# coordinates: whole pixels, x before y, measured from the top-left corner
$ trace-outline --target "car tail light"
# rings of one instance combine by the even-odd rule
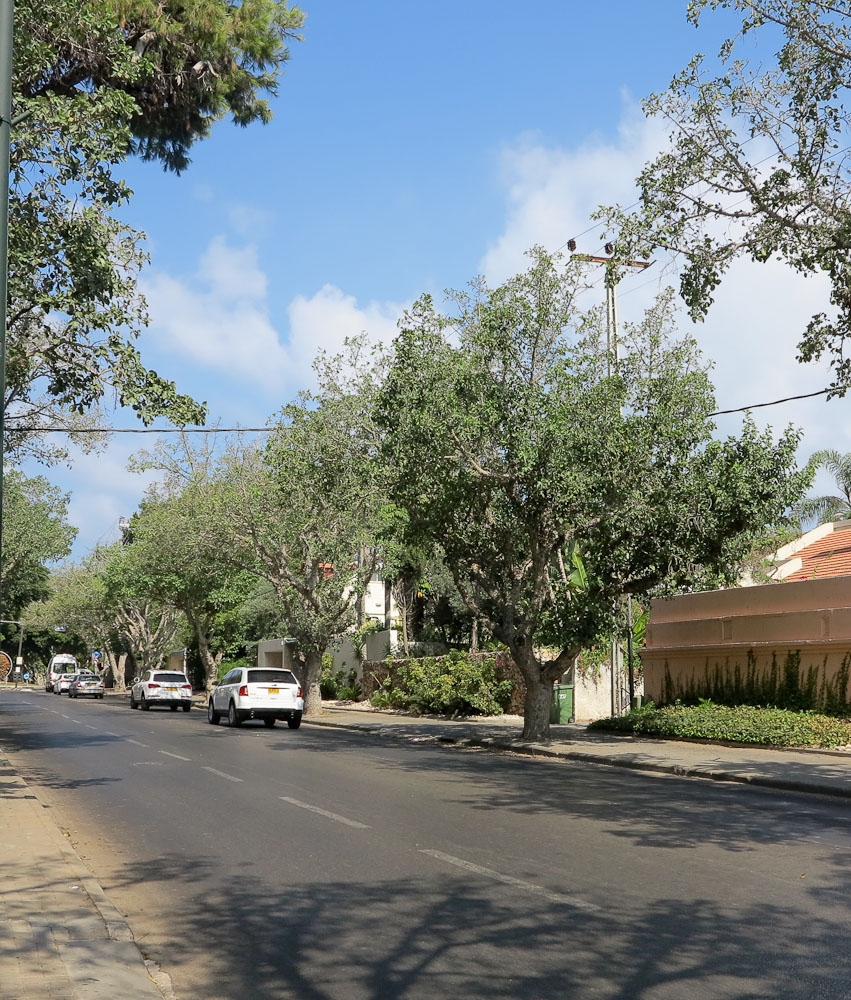
[[[189,690],[191,691],[192,689],[190,684],[185,684],[181,685],[181,690]]]
[[[160,684],[155,682],[151,682],[147,685],[149,689],[156,689],[160,688]]]
[[[300,685],[297,690],[297,697],[299,698],[303,697],[303,693],[302,688]]]
[[[248,697],[248,689],[247,685],[242,685],[238,691],[239,696],[244,697]]]

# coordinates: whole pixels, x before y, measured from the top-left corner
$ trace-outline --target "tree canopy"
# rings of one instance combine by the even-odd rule
[[[536,250],[530,269],[492,290],[479,281],[471,293],[455,294],[452,314],[440,314],[426,296],[404,317],[378,411],[392,483],[391,496],[407,513],[407,531],[412,542],[438,539],[466,604],[510,650],[528,685],[524,732],[527,739],[547,735],[550,683],[573,663],[581,647],[605,629],[622,594],[663,593],[733,581],[757,531],[779,520],[806,487],[807,476],[793,471],[797,434],[789,430],[776,442],[747,421],[740,437],[713,440],[713,389],[694,343],[673,334],[670,298],[664,297],[639,325],[626,329],[621,360],[611,375],[598,312],[582,313],[576,305],[577,277],[571,266]],[[581,552],[587,570],[580,581],[572,571],[574,550]],[[554,659],[539,659],[535,648],[552,642],[559,652]]]
[[[207,407],[178,392],[175,384],[144,365],[135,341],[149,319],[135,280],[146,260],[143,235],[132,230],[116,214],[132,194],[118,170],[131,153],[179,171],[187,166],[190,147],[208,134],[213,123],[230,113],[239,125],[270,119],[268,97],[274,93],[288,52],[285,44],[304,19],[300,11],[281,0],[197,0],[156,3],[151,0],[19,0],[16,9],[14,80],[15,112],[29,115],[14,129],[11,168],[6,448],[31,451],[43,458],[61,457],[62,451],[41,440],[37,428],[56,424],[86,427],[85,414],[96,416],[100,403],[131,406],[145,423],[163,416],[178,424],[203,422]]]
[[[713,302],[713,293],[736,258],[762,262],[777,258],[801,274],[823,274],[830,280],[830,298],[802,331],[798,360],[829,359],[833,369],[833,390],[842,395],[851,381],[851,362],[843,348],[851,329],[851,270],[847,261],[851,237],[851,178],[848,155],[851,69],[851,14],[841,5],[822,0],[690,0],[687,16],[696,25],[711,12],[728,9],[740,15],[740,31],[722,44],[717,70],[703,55],[696,55],[665,91],[644,101],[645,113],[672,122],[668,148],[645,166],[638,179],[640,202],[635,212],[609,207],[598,214],[609,223],[619,259],[668,249],[683,259],[680,292],[693,318],[702,319]],[[760,43],[758,64],[748,61],[748,46],[753,40]],[[774,49],[774,59],[766,58],[766,45]]]

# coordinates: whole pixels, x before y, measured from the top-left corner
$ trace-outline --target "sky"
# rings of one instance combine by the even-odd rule
[[[663,89],[695,52],[716,52],[726,24],[714,18],[697,31],[685,21],[685,0],[615,1],[592,5],[569,0],[435,0],[428,4],[307,0],[303,42],[294,42],[270,125],[242,129],[223,121],[193,150],[191,167],[178,177],[153,164],[130,162],[124,172],[135,194],[120,216],[146,234],[150,263],[141,279],[152,321],[138,343],[146,363],[210,407],[210,419],[224,426],[259,426],[312,381],[311,363],[318,348],[332,349],[361,331],[388,342],[403,309],[425,291],[439,297],[482,273],[495,283],[524,268],[524,251],[536,243],[554,251],[573,236],[584,253],[600,252],[599,229],[588,221],[597,205],[635,201],[634,176],[665,141],[665,129],[641,114],[641,97]],[[694,333],[713,367],[719,408],[737,407],[822,388],[828,384],[826,365],[798,365],[795,348],[809,316],[827,300],[824,280],[793,275],[778,264],[734,266],[704,324],[694,328],[683,314],[681,328]],[[70,519],[79,529],[73,557],[118,537],[118,517],[132,515],[150,479],[126,471],[129,455],[154,442],[137,435],[115,435],[100,454],[76,455],[72,467],[49,469],[48,477],[71,493]],[[803,427],[802,460],[819,447],[851,452],[851,401],[820,398],[753,412],[760,425]],[[621,320],[636,319],[669,277],[659,260],[648,272],[624,278],[618,289]],[[719,433],[735,433],[741,416],[719,419]],[[134,426],[130,413],[111,414],[114,426]]]

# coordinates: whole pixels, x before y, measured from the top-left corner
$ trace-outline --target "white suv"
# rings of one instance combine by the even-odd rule
[[[230,726],[237,727],[247,719],[262,719],[265,725],[270,728],[274,726],[277,720],[286,720],[290,728],[296,729],[300,726],[303,712],[303,692],[296,677],[290,670],[275,668],[249,668],[241,667],[232,669],[222,680],[216,684],[208,702],[208,721],[214,725],[218,723],[221,716],[226,714]]]
[[[164,705],[175,711],[180,707],[185,713],[191,710],[192,687],[187,677],[181,672],[151,669],[145,672],[143,676],[135,680],[130,690],[130,707],[134,709],[139,708],[146,712],[152,705]]]

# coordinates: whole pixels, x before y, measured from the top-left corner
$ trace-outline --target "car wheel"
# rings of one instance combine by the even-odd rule
[[[178,708],[178,706],[176,705],[170,705],[169,707],[171,712],[176,712]]]
[[[293,729],[297,729],[300,727],[302,719],[301,716],[301,712],[287,718],[289,728]]]
[[[208,702],[207,713],[208,722],[212,725],[218,724],[221,715],[214,709],[212,697],[211,696]]]
[[[231,700],[228,711],[228,722],[230,727],[238,727],[243,723],[237,712],[234,702]]]
[[[276,719],[272,718],[264,718],[264,723],[265,727],[269,728],[273,728],[276,723]]]
[[[130,707],[135,710],[139,706],[134,697],[131,688],[130,697]]]
[[[183,711],[185,712],[189,712],[191,708],[191,703],[186,703],[181,706]]]
[[[147,701],[144,691],[141,696],[141,700],[140,705],[142,711],[148,711],[150,707]]]
[[[103,700],[104,696],[104,694],[101,694],[96,696],[99,700]]]

